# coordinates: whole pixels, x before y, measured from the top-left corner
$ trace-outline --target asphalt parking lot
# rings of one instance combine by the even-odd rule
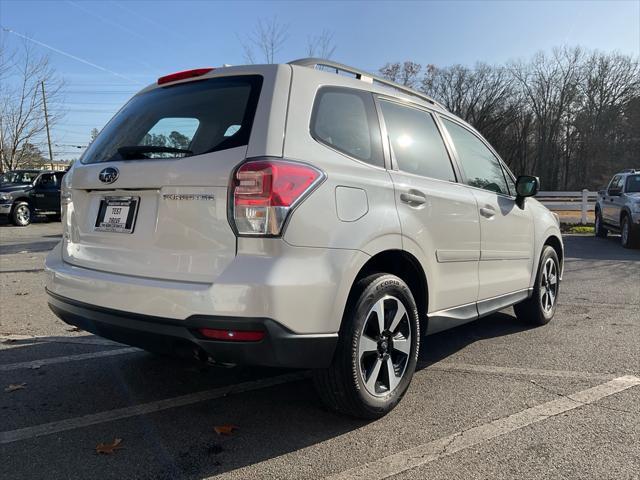
[[[76,478],[153,479],[187,478],[280,479],[351,478],[438,479],[528,479],[551,478],[590,479],[640,479],[640,250],[623,250],[617,238],[565,237],[567,259],[556,318],[547,326],[532,329],[517,322],[511,309],[424,340],[418,371],[404,400],[391,414],[375,422],[358,421],[324,411],[305,372],[247,368],[225,369],[158,357],[75,330],[57,319],[45,306],[43,258],[60,238],[60,223],[38,223],[22,229],[0,224],[0,477],[4,479]],[[117,439],[122,441],[111,454],[97,454],[96,445]],[[216,433],[216,427],[237,426],[228,436]]]

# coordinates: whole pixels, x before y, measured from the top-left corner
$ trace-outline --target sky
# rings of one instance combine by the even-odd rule
[[[66,111],[64,118],[52,131],[55,159],[76,158],[89,140],[91,128],[101,128],[132,94],[164,74],[195,67],[246,63],[242,46],[259,20],[273,20],[287,26],[288,38],[275,61],[284,62],[306,56],[307,38],[326,30],[332,33],[335,46],[334,60],[373,72],[389,61],[413,60],[420,63],[444,66],[455,64],[472,65],[479,61],[494,64],[529,58],[538,51],[562,45],[578,45],[607,52],[613,51],[636,56],[640,55],[640,0],[574,1],[357,1],[352,2],[278,1],[157,1],[0,0],[0,40],[7,48],[18,47],[26,35],[36,51],[50,55],[52,64],[65,82],[64,102],[49,107]]]

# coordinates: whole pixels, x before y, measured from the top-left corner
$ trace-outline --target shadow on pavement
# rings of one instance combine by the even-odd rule
[[[563,240],[565,248],[565,258],[569,261],[573,259],[600,260],[631,260],[636,261],[640,260],[640,249],[625,249],[621,244],[619,236],[614,236],[610,235],[606,238],[598,238],[594,236],[564,236]]]
[[[10,244],[0,245],[0,255],[6,255],[20,253],[32,253],[47,252],[53,249],[59,242],[59,240],[53,240],[51,241],[43,241],[26,243]]]
[[[202,478],[248,466],[308,447],[362,427],[370,422],[345,417],[325,410],[316,395],[310,379],[276,386],[134,418],[131,422],[144,432],[135,445],[130,443],[127,447],[133,458],[146,455],[150,444],[161,446],[163,457],[148,459],[148,473],[141,474],[138,462],[115,466],[121,478],[175,478],[185,475]],[[44,385],[38,392],[33,386],[28,398],[19,406],[7,402],[19,396],[4,397],[0,411],[0,424],[9,425],[4,430],[45,423],[178,396],[248,381],[263,379],[291,371],[261,368],[246,368],[224,369],[172,358],[159,357],[143,352],[43,367],[34,374],[55,377],[55,384]],[[509,335],[527,329],[511,315],[498,313],[472,323],[424,339],[418,370],[423,369],[481,339]],[[93,347],[92,351],[102,351],[110,347],[99,345],[82,346],[56,343],[29,344],[27,340],[18,340],[12,348],[0,351],[0,363],[37,360],[57,355],[86,352],[88,347]],[[88,460],[84,455],[70,456],[65,461],[64,471],[55,472],[55,478],[83,471]],[[212,433],[213,426],[225,423],[237,424],[240,428],[238,434],[230,437],[219,437]],[[15,419],[22,412],[29,412],[28,420],[4,421],[2,417],[10,416]],[[46,405],[57,405],[52,411],[38,410],[40,403],[46,400]],[[81,435],[76,430],[59,435]],[[109,424],[104,424],[103,429],[115,428]],[[97,340],[92,336],[86,336],[87,341]],[[58,351],[47,353],[47,347]],[[26,463],[29,453],[24,451]]]

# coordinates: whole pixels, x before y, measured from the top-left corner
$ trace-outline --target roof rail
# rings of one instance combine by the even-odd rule
[[[446,110],[444,106],[430,97],[424,94],[412,89],[381,77],[369,73],[362,70],[329,60],[311,57],[296,60],[289,62],[289,64],[313,68],[322,67],[327,67],[331,69],[335,69],[336,73],[343,72],[349,73],[354,75],[356,79],[364,81],[368,83],[377,83],[382,85],[399,91],[407,95],[414,96]]]

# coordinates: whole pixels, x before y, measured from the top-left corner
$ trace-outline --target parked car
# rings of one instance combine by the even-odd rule
[[[60,185],[65,172],[57,172],[42,170],[13,170],[0,175],[0,215],[6,215],[15,226],[28,226],[35,215],[43,215],[59,221],[61,213],[60,202]]]
[[[595,208],[595,235],[602,238],[606,237],[609,231],[621,233],[621,243],[626,248],[640,248],[640,169],[627,169],[613,176],[606,189],[599,191]]]
[[[188,350],[211,362],[313,368],[316,387],[329,408],[357,416],[375,419],[393,409],[408,388],[417,362],[420,336],[454,327],[513,305],[518,319],[540,326],[554,317],[563,263],[563,245],[557,218],[533,198],[539,187],[537,177],[515,177],[480,133],[423,94],[344,65],[310,58],[281,65],[257,65],[191,70],[165,76],[135,95],[101,132],[63,181],[63,241],[47,258],[49,306],[63,321],[102,336],[157,352]]]

